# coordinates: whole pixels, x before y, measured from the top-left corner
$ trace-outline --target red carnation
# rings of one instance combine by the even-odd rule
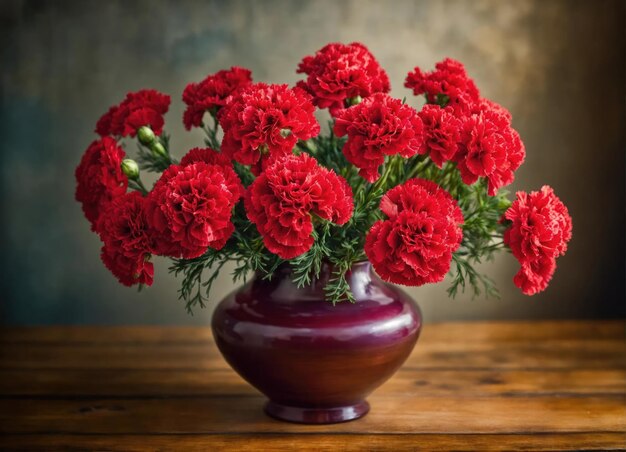
[[[184,166],[198,162],[203,162],[212,165],[217,165],[223,168],[223,173],[226,183],[228,190],[235,195],[238,200],[242,195],[243,197],[244,188],[239,178],[234,171],[232,163],[224,154],[209,148],[193,148],[181,159],[180,166]]]
[[[313,230],[312,214],[340,225],[346,223],[352,215],[353,203],[351,188],[344,179],[332,171],[318,165],[315,159],[306,154],[298,156],[292,155],[276,161],[265,170],[249,187],[244,200],[248,217],[257,227],[268,250],[285,259],[291,259],[304,253],[310,248],[314,241],[312,234]]]
[[[428,152],[431,160],[441,169],[445,162],[453,159],[457,151],[461,135],[462,121],[456,117],[451,107],[441,108],[440,106],[432,104],[426,104],[418,114],[423,123],[424,129],[424,146],[423,153]]]
[[[359,104],[338,112],[334,128],[334,132],[339,136],[348,135],[348,139],[343,148],[343,152],[349,162],[360,168],[359,174],[370,182],[376,181],[380,176],[378,170],[380,165],[384,163],[385,155],[393,155],[398,154],[406,158],[415,155],[422,147],[422,122],[413,108],[385,94],[376,93]]]
[[[218,112],[216,111],[225,105],[228,97],[240,88],[250,85],[252,82],[251,71],[247,69],[239,67],[231,67],[231,70],[221,70],[214,74],[208,76],[199,83],[190,83],[184,90],[182,98],[187,107],[184,113],[183,120],[186,129],[189,130],[193,127],[201,127],[204,114],[208,111]]]
[[[241,186],[232,182],[237,178],[232,169],[223,166],[201,162],[184,165],[172,165],[162,175],[155,185],[148,197],[147,216],[154,235],[154,253],[174,257],[193,258],[202,255],[208,248],[221,249],[235,229],[231,221],[232,210],[239,198]]]
[[[286,85],[272,85],[257,83],[243,89],[233,96],[225,108],[220,112],[219,121],[224,130],[222,150],[228,157],[245,165],[253,165],[253,171],[258,174],[260,165],[281,157],[290,154],[298,139],[305,140],[317,135],[321,129],[314,116],[314,108],[308,95],[300,89],[291,89]]]
[[[556,259],[544,257],[522,263],[520,269],[513,279],[515,285],[526,295],[533,295],[546,289],[556,270]]]
[[[375,223],[366,237],[365,252],[379,275],[386,281],[411,286],[416,286],[441,281],[449,270],[453,252],[457,250],[462,240],[462,230],[460,226],[463,222],[462,212],[450,194],[431,181],[423,179],[412,179],[390,190],[381,200],[380,209],[389,218]]]
[[[306,56],[298,66],[297,73],[304,73],[308,76],[306,81],[301,81],[296,84],[311,94],[315,105],[321,108],[329,108],[332,115],[346,107],[346,100],[358,97],[366,98],[375,93],[387,93],[391,90],[388,76],[370,52],[363,44],[353,43],[346,45],[339,43],[331,43],[316,52],[314,56]]]
[[[222,153],[209,148],[193,148],[181,159],[180,164],[182,166],[198,162],[202,162],[217,165],[224,166],[232,168],[232,163],[229,158]]]
[[[428,103],[436,103],[443,106],[451,106],[457,114],[469,111],[475,103],[479,101],[479,92],[473,80],[468,76],[462,63],[452,59],[448,58],[436,64],[436,70],[429,72],[422,72],[419,67],[415,67],[413,72],[409,73],[405,82],[405,87],[413,89],[415,95],[425,94]]]
[[[511,183],[514,179],[514,173],[524,161],[525,155],[525,150],[518,133],[511,127],[509,119],[504,113],[497,109],[483,108],[480,112],[467,118],[463,126],[461,144],[455,158],[463,181],[467,184],[473,184],[480,176],[488,179],[488,193],[492,196],[496,194],[498,189]]]
[[[101,259],[104,264],[118,280],[121,283],[126,286],[131,286],[135,284],[143,284],[148,286],[152,285],[154,274],[154,268],[151,261],[147,260],[129,258],[121,254],[103,247],[101,251]]]
[[[112,130],[112,121],[115,114],[119,107],[118,104],[114,106],[110,107],[108,111],[103,115],[101,116],[97,122],[95,132],[102,137],[108,136],[109,135],[113,135]]]
[[[493,111],[503,116],[511,123],[512,116],[509,110],[497,103],[488,99],[482,98],[478,102],[473,105],[471,113],[477,114],[483,111]]]
[[[118,197],[109,203],[99,220],[98,229],[102,240],[104,244],[102,248],[101,257],[106,266],[123,285],[130,286],[136,284],[142,284],[151,285],[153,281],[154,270],[153,265],[150,261],[150,254],[151,246],[145,214],[145,198],[138,192],[131,192]]]
[[[572,235],[572,220],[566,207],[554,193],[552,188],[548,186],[543,186],[541,191],[528,193],[517,192],[516,199],[504,215],[504,219],[512,222],[504,234],[504,243],[509,246],[513,254],[521,264],[521,268],[514,279],[515,284],[522,289],[523,294],[532,295],[545,289],[550,281],[556,267],[556,258],[566,253],[568,243]]]
[[[75,172],[77,184],[75,195],[76,200],[82,203],[82,209],[87,219],[91,222],[92,230],[96,230],[97,222],[102,211],[111,200],[126,193],[128,181],[121,168],[121,163],[125,155],[124,151],[118,146],[115,140],[109,137],[105,137],[92,143],[84,154]]]
[[[144,126],[148,126],[153,130],[156,135],[161,135],[164,123],[163,115],[168,112],[170,101],[170,96],[161,93],[155,90],[141,90],[133,93],[128,93],[125,99],[119,105],[111,107],[98,121],[96,128],[96,132],[102,136],[112,135],[113,136],[135,136],[138,129]]]

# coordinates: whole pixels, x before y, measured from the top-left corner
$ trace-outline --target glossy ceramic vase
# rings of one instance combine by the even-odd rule
[[[217,345],[226,360],[243,378],[269,398],[265,408],[266,413],[275,418],[293,422],[316,424],[348,421],[364,416],[370,409],[365,398],[395,373],[413,350],[421,329],[421,314],[415,302],[400,289],[384,282],[374,273],[369,262],[362,262],[354,265],[347,277],[356,302],[342,302],[335,305],[325,300],[323,289],[331,272],[330,266],[324,266],[320,277],[307,287],[299,288],[291,281],[291,269],[287,266],[279,268],[271,281],[254,278],[247,284],[229,295],[217,306],[212,319],[212,328]]]

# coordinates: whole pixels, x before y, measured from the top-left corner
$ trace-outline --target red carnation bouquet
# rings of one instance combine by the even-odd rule
[[[89,146],[76,170],[76,197],[92,227],[103,242],[101,256],[105,265],[123,285],[151,285],[154,273],[151,258],[156,255],[172,258],[171,272],[184,275],[180,293],[190,311],[196,305],[204,306],[213,282],[226,262],[235,262],[233,280],[245,280],[252,271],[270,279],[280,265],[291,265],[293,282],[303,287],[319,276],[323,263],[329,263],[334,271],[326,287],[328,301],[353,300],[346,276],[355,262],[369,260],[380,277],[389,282],[410,286],[439,282],[451,274],[450,295],[469,287],[476,293],[496,293],[491,280],[477,271],[475,266],[503,249],[511,251],[521,266],[513,281],[528,296],[544,290],[555,272],[557,258],[565,253],[572,234],[572,221],[565,206],[547,185],[533,193],[518,192],[512,203],[503,188],[511,183],[525,157],[525,148],[506,108],[482,97],[461,62],[446,58],[429,73],[416,68],[407,75],[405,86],[426,100],[419,110],[391,96],[388,76],[365,45],[332,43],[302,60],[296,71],[307,76],[294,86],[253,82],[251,71],[238,67],[220,71],[186,87],[181,97],[186,106],[183,118],[185,129],[202,128],[206,134],[205,145],[183,153],[179,162],[174,157],[163,125],[171,97],[150,89],[128,94],[121,103],[112,107],[97,121],[96,132],[101,137]],[[123,141],[135,137],[139,144],[136,160],[127,158]],[[150,191],[141,181],[140,171],[162,173]],[[315,115],[317,109],[328,109],[331,121],[323,133]]]

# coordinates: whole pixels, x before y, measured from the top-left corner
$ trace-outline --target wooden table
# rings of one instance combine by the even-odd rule
[[[404,367],[369,399],[373,411],[363,419],[348,423],[322,426],[288,424],[271,419],[262,413],[263,397],[231,371],[217,351],[208,328],[174,327],[54,327],[5,329],[0,335],[0,449],[46,450],[66,449],[143,450],[165,449],[214,451],[246,449],[251,452],[271,450],[395,450],[591,450],[626,449],[626,351],[624,322],[565,322],[455,323],[426,325],[414,352]]]

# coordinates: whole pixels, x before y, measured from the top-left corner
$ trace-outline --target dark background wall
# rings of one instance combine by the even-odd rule
[[[427,68],[448,55],[463,61],[484,95],[510,108],[529,153],[512,189],[535,190],[549,183],[569,207],[574,221],[574,237],[548,291],[531,299],[520,294],[510,281],[517,267],[513,257],[504,254],[486,268],[496,278],[503,297],[499,300],[447,299],[444,284],[412,290],[428,321],[475,318],[552,318],[624,316],[625,240],[624,196],[625,144],[625,14],[623,1],[529,0],[501,1],[425,0],[421,1],[341,0],[293,1],[101,1],[4,1],[0,3],[2,90],[0,116],[1,164],[1,291],[0,316],[5,324],[78,323],[207,323],[210,309],[189,317],[177,299],[178,280],[167,274],[167,261],[158,260],[155,286],[141,293],[121,287],[99,262],[99,245],[73,199],[73,171],[87,145],[94,139],[93,128],[98,117],[128,92],[149,86],[171,94],[174,101],[165,126],[173,135],[173,150],[179,156],[202,140],[198,132],[184,133],[180,96],[185,85],[219,69],[241,64],[252,69],[256,81],[292,83],[298,79],[294,71],[301,58],[332,41],[363,41],[389,72],[395,97],[410,96],[402,86],[406,73],[416,65]],[[225,274],[214,293],[214,303],[233,287]]]

